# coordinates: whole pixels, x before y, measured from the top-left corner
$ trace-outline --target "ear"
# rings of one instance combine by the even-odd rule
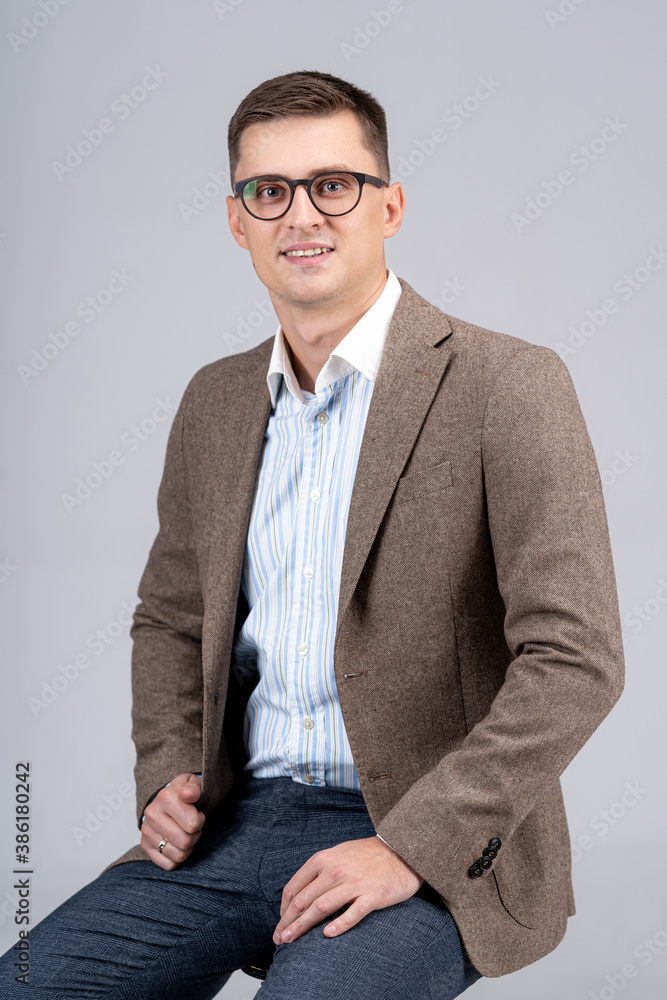
[[[232,195],[226,197],[229,227],[234,238],[241,248],[249,249],[245,236],[243,225],[243,221],[240,214],[237,201]]]
[[[396,182],[389,187],[386,195],[387,199],[385,207],[385,238],[391,237],[397,232],[401,225],[404,213],[405,201],[401,184]]]

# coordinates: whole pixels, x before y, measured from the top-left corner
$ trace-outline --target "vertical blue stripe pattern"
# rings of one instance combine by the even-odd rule
[[[285,367],[271,395],[276,401],[267,424],[251,511],[241,583],[251,610],[236,639],[233,652],[234,668],[242,674],[260,673],[258,683],[250,695],[244,719],[244,739],[249,759],[244,769],[257,777],[289,776],[299,782],[361,790],[340,709],[333,667],[333,652],[347,518],[361,443],[388,324],[401,291],[399,283],[391,271],[384,292],[353,329],[358,338],[347,341],[347,354],[332,355],[315,382],[316,393],[299,389],[294,376],[280,341],[275,347]],[[362,344],[365,352],[367,376],[349,361]]]

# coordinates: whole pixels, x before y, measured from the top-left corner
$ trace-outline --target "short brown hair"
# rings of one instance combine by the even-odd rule
[[[383,108],[370,93],[336,76],[316,71],[303,70],[289,73],[264,81],[251,91],[240,103],[229,123],[228,130],[228,147],[231,183],[233,187],[240,154],[241,137],[245,129],[254,124],[293,117],[328,117],[344,111],[353,111],[361,127],[363,145],[376,159],[380,175],[389,182],[389,165],[386,115]]]

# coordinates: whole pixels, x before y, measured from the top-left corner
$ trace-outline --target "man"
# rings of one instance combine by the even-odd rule
[[[268,998],[456,997],[479,978],[508,975],[556,948],[574,911],[569,842],[559,776],[618,700],[625,673],[614,574],[597,465],[571,380],[555,352],[445,316],[385,267],[384,244],[401,226],[405,202],[400,184],[389,182],[385,113],[370,94],[328,74],[303,71],[264,82],[244,99],[230,122],[228,138],[234,193],[227,198],[230,229],[271,296],[280,324],[275,339],[202,368],[188,384],[171,431],[158,503],[161,525],[142,578],[133,627],[133,732],[141,841],[36,928],[32,935],[33,984],[63,996],[213,997],[234,970],[258,962],[269,969],[259,994]]]

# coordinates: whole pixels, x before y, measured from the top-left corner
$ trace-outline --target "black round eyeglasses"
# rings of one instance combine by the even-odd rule
[[[234,185],[235,194],[240,197],[244,207],[253,217],[271,222],[289,212],[297,185],[304,185],[312,203],[317,210],[328,216],[339,216],[351,212],[360,201],[364,184],[369,183],[379,188],[389,184],[382,179],[362,172],[342,171],[330,171],[316,175],[311,179],[298,179],[292,180],[276,175],[262,175],[237,181]]]

